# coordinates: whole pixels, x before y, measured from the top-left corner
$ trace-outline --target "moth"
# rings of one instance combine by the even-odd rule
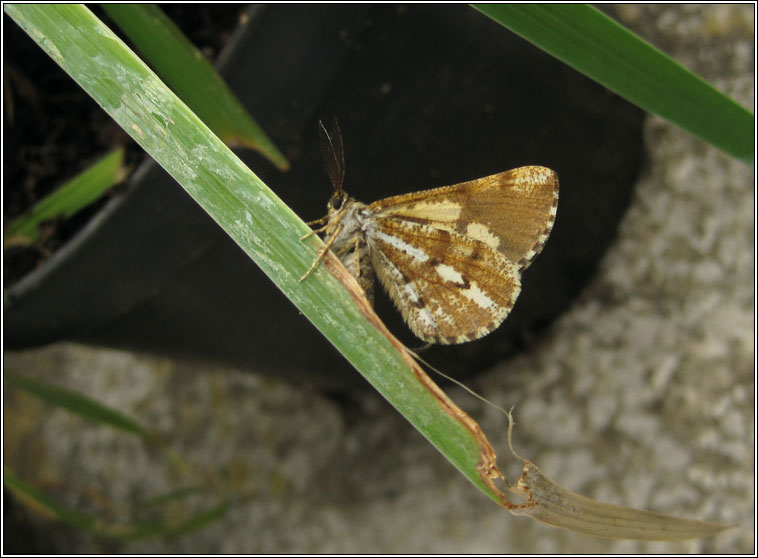
[[[313,271],[330,248],[355,278],[373,303],[375,273],[415,335],[428,343],[457,344],[478,339],[496,329],[511,311],[521,290],[521,275],[543,248],[553,227],[557,211],[559,183],[556,172],[541,166],[526,166],[458,184],[390,197],[366,205],[348,196],[343,187],[345,164],[341,134],[336,119],[331,133],[321,121],[319,131],[334,192],[327,205],[328,215],[308,225],[324,225],[304,237],[323,232],[325,245],[301,282]]]

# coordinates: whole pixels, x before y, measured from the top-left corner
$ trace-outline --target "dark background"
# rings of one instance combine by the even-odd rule
[[[501,327],[484,339],[458,346],[431,348],[424,358],[463,378],[537,342],[547,325],[564,310],[593,273],[625,209],[641,162],[641,112],[467,6],[385,6],[271,5],[248,10],[249,22],[242,33],[233,34],[221,69],[232,88],[292,163],[291,171],[282,174],[255,152],[240,152],[247,164],[306,221],[322,216],[331,191],[317,138],[317,119],[339,117],[345,144],[348,193],[362,201],[460,182],[528,164],[546,165],[559,173],[561,191],[557,222],[545,249],[523,277],[523,291],[511,315]],[[75,221],[81,226],[95,211],[99,218],[77,233],[68,222],[50,236],[66,246],[7,291],[6,345],[12,348],[32,347],[60,339],[238,364],[256,371],[309,381],[333,391],[364,384],[360,378],[210,218],[155,164],[146,160],[122,189]],[[125,139],[122,132],[34,45],[11,23],[15,35],[5,43],[17,54],[7,60],[37,90],[30,98],[55,99],[60,104],[38,119],[18,105],[13,126],[5,131],[12,159],[23,162],[31,150],[65,154],[48,165],[46,156],[33,165],[17,163],[6,167],[6,182],[22,185],[37,181],[39,189],[5,192],[9,212],[81,169],[81,164]],[[183,6],[171,14],[196,43],[212,54],[229,34],[229,25],[243,6]],[[391,329],[412,347],[420,345],[382,294],[376,307]],[[43,177],[28,178],[32,166],[44,167]],[[213,21],[215,32],[194,30]],[[134,150],[129,158],[137,164],[142,156]],[[44,137],[39,121],[52,130]]]

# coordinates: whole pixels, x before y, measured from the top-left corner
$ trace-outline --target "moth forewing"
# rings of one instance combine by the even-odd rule
[[[557,174],[549,168],[538,166],[527,166],[459,184],[379,200],[369,206],[380,216],[391,216],[428,224],[447,230],[451,230],[478,240],[497,250],[522,269],[526,268],[541,250],[550,233],[556,217],[559,186]]]

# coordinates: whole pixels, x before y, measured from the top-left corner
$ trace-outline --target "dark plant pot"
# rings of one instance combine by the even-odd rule
[[[347,165],[346,190],[365,203],[385,196],[451,184],[528,164],[547,165],[558,172],[562,186],[557,222],[547,246],[524,276],[524,287],[513,313],[499,329],[481,340],[459,346],[431,348],[424,357],[451,374],[462,376],[484,368],[531,342],[564,309],[592,275],[602,254],[614,237],[642,162],[642,112],[466,6],[273,5],[255,9],[247,26],[223,57],[224,78],[293,163],[292,170],[284,175],[255,153],[241,153],[244,161],[306,221],[323,216],[331,191],[318,144],[317,119],[338,116],[344,135]],[[125,193],[112,201],[68,244],[39,269],[6,291],[5,338],[7,348],[21,349],[63,340],[229,362],[258,371],[313,381],[331,389],[357,384],[359,376],[210,218],[162,169],[150,160],[138,169]],[[389,302],[380,296],[377,303],[379,313],[410,346],[419,346]]]

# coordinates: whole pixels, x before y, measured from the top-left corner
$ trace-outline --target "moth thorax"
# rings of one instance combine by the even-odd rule
[[[344,266],[357,280],[369,301],[373,304],[373,297],[374,275],[364,231],[366,223],[363,212],[366,208],[365,204],[350,199],[338,210],[330,209],[328,217],[328,225],[325,241],[329,241],[332,236],[336,234],[332,246],[332,250],[340,259]]]
[[[363,243],[363,220],[361,212],[366,206],[362,203],[350,199],[338,210],[329,209],[327,230],[325,240],[327,241],[336,233],[336,237],[333,242],[331,250],[340,255],[340,251],[353,248],[356,242],[358,236]]]

